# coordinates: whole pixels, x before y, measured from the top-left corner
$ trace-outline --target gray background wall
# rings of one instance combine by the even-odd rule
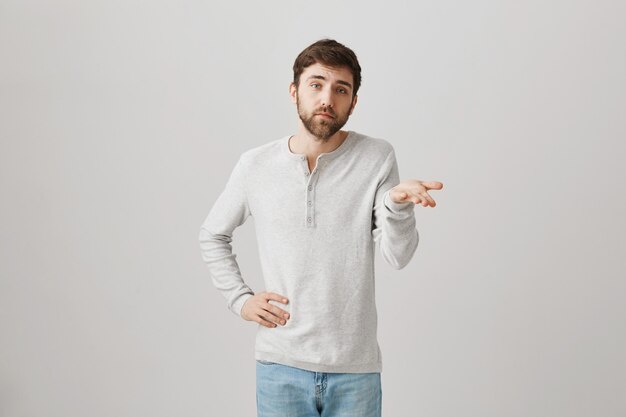
[[[296,131],[297,114],[287,94],[293,60],[302,49],[321,37],[333,37],[356,51],[364,71],[358,104],[346,128],[389,140],[397,151],[401,177],[443,181],[445,189],[434,193],[437,208],[415,207],[421,245],[409,267],[395,272],[377,259],[377,301],[383,365],[383,408],[385,416],[605,416],[626,416],[625,202],[625,133],[626,54],[624,50],[626,7],[619,1],[555,1],[311,2],[285,1],[222,3],[203,1],[1,1],[0,6],[0,416],[255,416],[254,343],[256,325],[233,316],[212,284],[198,248],[197,231],[241,152]],[[252,221],[235,231],[235,248],[245,280],[257,291],[263,290]]]

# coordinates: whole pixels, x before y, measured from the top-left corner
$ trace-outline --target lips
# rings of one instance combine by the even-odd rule
[[[327,113],[318,113],[315,115],[322,116],[329,118],[333,118],[335,117]]]

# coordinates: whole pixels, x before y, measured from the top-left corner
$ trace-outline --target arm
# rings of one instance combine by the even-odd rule
[[[254,293],[243,280],[236,258],[236,254],[233,255],[231,242],[234,229],[244,223],[250,213],[247,201],[246,188],[241,157],[237,162],[223,191],[216,201],[200,228],[199,239],[202,257],[208,268],[215,286],[227,300],[227,307],[235,314],[241,316],[241,309],[243,305]]]
[[[419,236],[414,215],[414,203],[410,201],[402,203],[396,203],[389,197],[389,190],[399,184],[399,173],[394,150],[392,149],[383,165],[384,172],[376,191],[375,202],[373,210],[373,224],[372,235],[374,240],[379,246],[383,259],[395,269],[402,269],[407,265],[418,247]]]

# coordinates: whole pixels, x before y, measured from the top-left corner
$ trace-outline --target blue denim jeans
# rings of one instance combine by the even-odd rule
[[[382,398],[381,379],[380,373],[333,373],[315,372],[272,362],[256,360],[256,396],[258,417],[381,417]]]

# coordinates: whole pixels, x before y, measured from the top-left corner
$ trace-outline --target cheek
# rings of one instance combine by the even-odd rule
[[[316,105],[315,104],[312,100],[302,99],[300,101],[300,105],[302,109],[303,110],[307,112],[312,112],[316,109]]]

